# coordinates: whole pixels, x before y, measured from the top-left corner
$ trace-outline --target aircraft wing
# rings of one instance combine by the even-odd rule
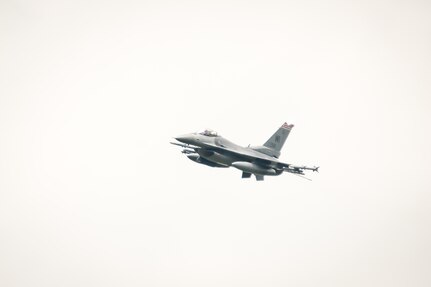
[[[261,153],[253,150],[240,150],[223,147],[215,145],[209,145],[204,149],[209,149],[220,153],[232,155],[236,157],[240,160],[243,159],[247,161],[250,161],[263,166],[272,167],[277,169],[281,169],[284,171],[292,173],[303,174],[303,171],[306,170],[318,171],[318,167],[297,166],[287,163],[281,161],[276,158]]]
[[[280,161],[276,158],[251,150],[245,151],[241,150],[231,149],[214,145],[209,145],[205,149],[209,149],[223,153],[233,155],[239,158],[242,158],[248,161],[255,162],[255,163],[263,166],[272,167],[277,169],[281,169],[284,171],[297,174],[304,174],[304,170],[308,170],[317,171],[319,167],[315,167],[299,166],[286,163]]]
[[[240,160],[243,159],[247,161],[258,161],[264,165],[270,165],[274,162],[280,163],[282,165],[279,167],[288,167],[289,165],[280,162],[276,159],[260,153],[252,151],[246,152],[222,146],[210,144],[205,144],[205,147],[193,146],[193,145],[174,142],[170,142],[171,144],[179,146],[185,149],[190,149],[196,151],[200,149],[204,149],[236,157]]]
[[[187,144],[171,142],[171,144],[179,146],[184,148],[183,153],[194,153],[201,149],[209,150],[238,158],[238,161],[243,160],[253,162],[262,166],[275,168],[286,172],[303,175],[305,170],[318,171],[318,167],[297,166],[279,161],[278,159],[258,152],[253,150],[243,150],[210,144],[205,144],[205,147],[200,147]]]

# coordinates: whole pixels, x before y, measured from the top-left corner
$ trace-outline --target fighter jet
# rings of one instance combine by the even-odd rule
[[[286,172],[301,176],[304,175],[304,170],[310,170],[314,172],[318,172],[319,167],[298,166],[286,163],[280,161],[281,150],[288,136],[294,125],[285,123],[261,146],[253,146],[243,147],[233,143],[219,135],[216,131],[206,129],[202,132],[186,134],[174,138],[179,142],[171,142],[171,144],[179,146],[183,148],[182,153],[186,155],[189,159],[197,163],[218,168],[223,168],[234,167],[242,172],[242,178],[250,178],[253,173],[257,181],[263,181],[265,176],[276,176]]]

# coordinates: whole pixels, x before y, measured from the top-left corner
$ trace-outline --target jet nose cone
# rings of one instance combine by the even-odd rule
[[[178,135],[180,136],[176,136],[175,139],[182,142],[183,140],[187,139],[187,136],[185,135]]]
[[[182,135],[175,137],[176,140],[184,143],[188,144],[192,143],[193,139],[193,137],[189,134],[185,134],[187,135]]]

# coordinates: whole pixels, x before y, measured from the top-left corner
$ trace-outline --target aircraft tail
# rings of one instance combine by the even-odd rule
[[[291,130],[294,126],[293,124],[289,125],[286,123],[284,123],[270,138],[269,140],[265,142],[264,146],[266,147],[274,150],[279,154]]]

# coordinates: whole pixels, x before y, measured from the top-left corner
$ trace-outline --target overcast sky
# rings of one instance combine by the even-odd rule
[[[430,1],[306,1],[5,1],[0,1],[0,286],[63,286],[369,286],[431,286],[431,134],[431,6]],[[288,174],[266,178],[264,182],[242,179],[238,169],[215,169],[193,163],[168,143],[174,136],[208,127],[240,145],[262,145],[284,121],[294,125],[280,159],[289,163],[321,166],[320,173],[309,174],[313,182]]]

